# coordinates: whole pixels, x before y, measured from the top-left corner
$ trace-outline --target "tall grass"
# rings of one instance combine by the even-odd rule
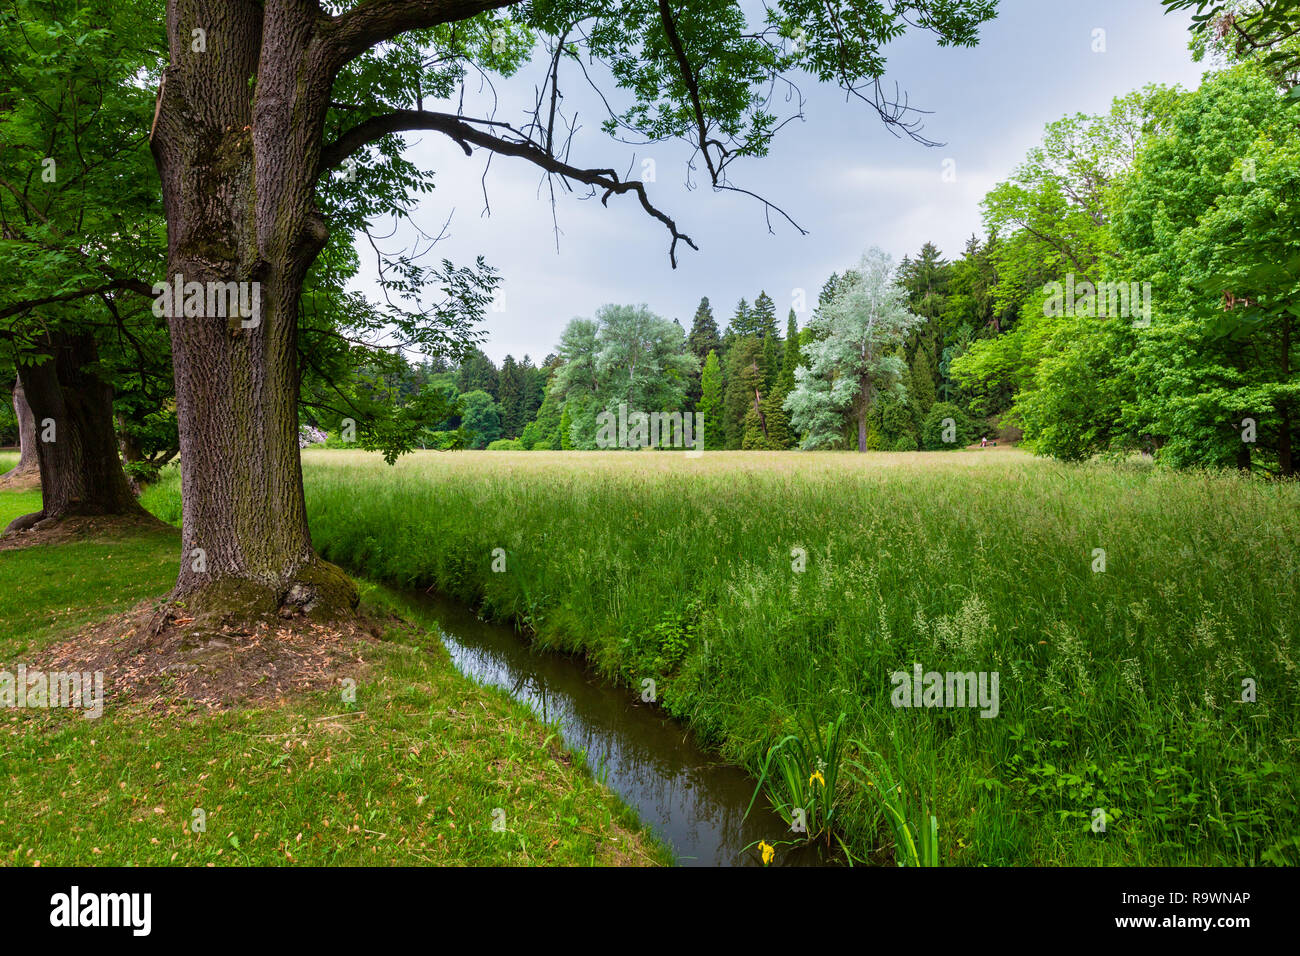
[[[586,654],[602,671],[639,691],[653,679],[660,703],[737,761],[758,771],[770,746],[805,723],[820,727],[847,713],[844,733],[869,753],[891,753],[890,786],[923,831],[937,818],[936,862],[1008,864],[1296,863],[1300,858],[1297,607],[1300,487],[1219,474],[1176,474],[1128,465],[1069,467],[1002,449],[992,453],[877,454],[708,453],[696,461],[674,453],[426,453],[404,458],[393,468],[357,452],[306,454],[307,499],[314,541],[325,557],[397,585],[440,589],[533,633],[541,644]],[[928,671],[998,671],[1001,709],[990,719],[969,708],[895,709],[890,675],[917,662]],[[835,827],[856,855],[878,851],[896,840],[878,800],[863,783],[844,796]],[[178,514],[174,484],[152,491],[153,508]],[[1242,702],[1245,679],[1256,681],[1258,700]]]

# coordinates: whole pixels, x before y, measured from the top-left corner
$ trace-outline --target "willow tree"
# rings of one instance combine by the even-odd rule
[[[907,366],[898,354],[909,333],[924,321],[907,308],[907,291],[898,283],[890,257],[874,247],[863,256],[856,269],[837,282],[835,292],[816,312],[808,325],[812,340],[804,347],[807,363],[795,370],[796,387],[783,404],[793,426],[804,435],[803,447],[808,449],[838,445],[848,424],[856,426],[858,451],[867,451],[867,417],[877,399],[888,392],[903,397],[901,378]]]
[[[607,101],[626,98],[603,122],[607,134],[659,141],[684,137],[696,150],[693,166],[717,190],[736,189],[729,176],[736,159],[763,155],[785,119],[776,115],[799,73],[844,87],[895,129],[921,139],[915,111],[885,95],[883,46],[912,27],[932,33],[941,45],[974,45],[980,25],[994,15],[995,0],[778,1],[754,24],[732,0],[533,0],[378,0],[321,4],[311,0],[167,0],[169,58],[160,87],[151,143],[161,180],[168,227],[167,274],[184,289],[256,289],[254,314],[216,316],[167,302],[175,371],[184,489],[181,573],[174,596],[191,610],[338,612],[356,601],[347,577],[315,556],[307,527],[297,439],[299,295],[306,275],[331,234],[317,194],[335,177],[365,175],[371,158],[409,130],[436,131],[470,154],[477,150],[531,163],[565,186],[585,187],[603,201],[627,196],[667,230],[673,265],[681,245],[695,246],[671,216],[654,205],[644,185],[605,166],[574,163],[571,119],[562,114],[563,81],[607,83]],[[538,51],[537,107],[515,125],[497,118],[482,74],[513,75]],[[769,220],[786,214],[763,200]]]

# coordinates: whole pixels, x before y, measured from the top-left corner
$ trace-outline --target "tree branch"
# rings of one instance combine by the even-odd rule
[[[118,290],[134,291],[153,300],[154,296],[151,286],[136,279],[119,279],[104,285],[81,289],[36,299],[31,299],[0,309],[0,320],[44,305],[100,295],[107,292]]]
[[[325,49],[325,60],[331,77],[350,61],[375,46],[406,32],[463,20],[484,12],[516,4],[521,0],[367,0],[353,9],[331,19],[321,28],[320,37]]]
[[[636,180],[621,180],[613,169],[583,169],[562,161],[506,123],[462,118],[456,115],[420,110],[399,110],[368,119],[350,128],[322,150],[319,174],[337,165],[357,150],[383,136],[403,131],[428,130],[442,132],[458,143],[467,155],[472,155],[472,147],[477,146],[495,153],[522,158],[553,174],[603,190],[602,205],[606,205],[610,194],[635,193],[646,212],[663,223],[671,233],[670,261],[676,269],[676,247],[679,239],[698,251],[695,241],[679,231],[674,221],[649,201],[643,183]],[[505,130],[519,138],[507,139],[471,124],[477,123]]]

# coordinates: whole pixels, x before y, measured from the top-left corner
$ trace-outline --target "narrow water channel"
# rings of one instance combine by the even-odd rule
[[[566,747],[585,752],[590,767],[673,849],[680,864],[703,866],[761,865],[756,842],[788,839],[788,827],[760,797],[745,819],[756,782],[739,768],[722,763],[699,747],[685,727],[624,689],[602,680],[579,659],[535,649],[508,627],[484,622],[461,605],[429,595],[413,595],[426,612],[439,622],[443,642],[459,670],[481,683],[502,688],[527,705],[543,720],[558,723]],[[815,849],[793,851],[780,847],[775,865],[816,865],[822,861]]]

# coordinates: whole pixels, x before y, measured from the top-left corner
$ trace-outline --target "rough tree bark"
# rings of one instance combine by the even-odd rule
[[[161,93],[152,149],[161,178],[168,230],[168,277],[188,283],[257,283],[261,312],[247,321],[185,315],[175,307],[169,313],[184,490],[181,571],[172,597],[194,612],[233,612],[249,617],[298,609],[332,615],[355,607],[358,593],[344,573],[315,556],[307,527],[298,444],[297,309],[305,273],[329,237],[314,202],[314,186],[332,77],[323,61],[318,31],[329,19],[309,2],[232,3],[227,0],[170,0],[167,19],[171,54]]]
[[[614,194],[632,193],[682,241],[695,245],[649,203],[639,180],[620,181],[605,170],[577,170],[535,145],[504,140],[453,116],[407,110],[361,122],[326,148],[323,132],[334,79],[351,60],[403,32],[460,20],[519,0],[369,0],[334,18],[310,0],[167,0],[169,62],[161,83],[151,146],[161,181],[168,232],[168,278],[186,283],[257,283],[261,306],[255,325],[172,310],[167,315],[173,354],[183,487],[181,571],[172,598],[192,613],[231,613],[251,618],[267,613],[347,614],[357,603],[357,589],[342,571],[315,555],[307,526],[298,443],[297,311],[304,277],[330,236],[314,201],[319,174],[366,143],[396,130],[433,129],[447,133],[469,154],[472,144],[519,157]]]
[[[38,451],[36,447],[36,434],[35,421],[25,395],[21,379],[16,379],[13,387],[12,400],[19,431],[20,458],[18,464],[11,470],[0,476],[0,482],[9,480],[24,479],[38,474],[39,468]]]
[[[92,334],[53,332],[48,337],[49,361],[20,367],[19,375],[34,424],[42,494],[42,511],[15,519],[5,531],[18,530],[72,516],[134,515],[145,514],[130,491],[118,454],[112,414],[113,387],[97,375],[98,351]]]

